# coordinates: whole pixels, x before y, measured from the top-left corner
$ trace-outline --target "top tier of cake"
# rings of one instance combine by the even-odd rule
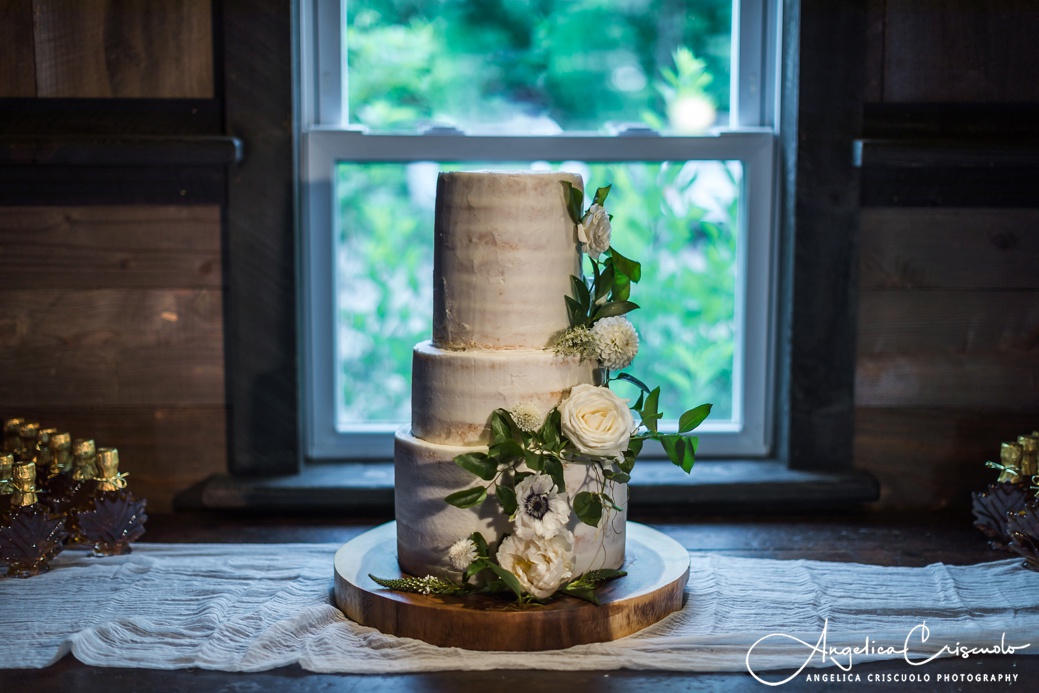
[[[495,174],[456,172],[440,174],[438,178],[434,252],[433,345],[447,349],[543,349],[550,345],[554,337],[569,325],[563,297],[570,294],[570,275],[580,275],[580,257],[575,225],[567,213],[563,180],[582,190],[581,176],[559,172]]]

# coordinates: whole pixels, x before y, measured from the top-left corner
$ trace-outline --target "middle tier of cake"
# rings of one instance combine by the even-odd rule
[[[540,349],[503,350],[473,349],[458,351],[437,348],[428,341],[416,345],[413,358],[412,433],[416,438],[436,444],[463,445],[487,444],[490,439],[489,419],[492,412],[499,408],[510,409],[519,404],[531,403],[546,414],[566,397],[573,386],[583,383],[593,384],[595,363],[572,357],[563,357],[551,351]]]

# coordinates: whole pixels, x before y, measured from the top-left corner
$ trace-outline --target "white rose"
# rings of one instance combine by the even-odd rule
[[[606,387],[599,387],[588,384],[579,384],[572,389],[569,396],[560,406],[562,432],[581,453],[599,457],[620,458],[628,446],[631,433],[634,428],[634,420],[626,402]]]
[[[543,538],[533,534],[522,536],[516,534],[506,537],[501,543],[496,555],[498,564],[515,575],[525,591],[539,599],[545,599],[555,593],[561,585],[572,578],[575,561],[573,549],[573,537],[572,532],[566,531],[548,538]]]
[[[592,205],[587,212],[581,224],[578,225],[578,238],[584,245],[584,251],[596,259],[610,247],[612,229],[608,214],[601,205]]]

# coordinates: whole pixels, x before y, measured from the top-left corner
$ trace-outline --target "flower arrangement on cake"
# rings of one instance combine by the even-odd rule
[[[626,315],[640,307],[631,300],[632,285],[641,281],[641,264],[621,254],[612,243],[612,217],[604,208],[611,186],[598,188],[586,210],[582,191],[563,179],[564,201],[591,269],[591,277],[570,276],[572,296],[565,296],[569,327],[558,336],[552,349],[561,356],[595,363],[595,384],[575,384],[559,405],[545,412],[537,403],[524,402],[489,413],[490,441],[487,450],[456,455],[453,463],[482,482],[446,496],[445,502],[457,508],[475,508],[493,496],[511,524],[511,532],[490,539],[498,544],[494,551],[480,531],[458,539],[448,550],[448,562],[458,573],[457,581],[433,575],[395,579],[371,578],[383,587],[410,592],[461,596],[476,593],[509,593],[520,603],[541,603],[563,593],[598,604],[594,588],[603,581],[627,575],[623,570],[606,567],[575,575],[574,533],[568,527],[572,516],[590,527],[600,527],[622,510],[614,496],[630,479],[635,463],[647,440],[657,440],[673,463],[689,474],[695,462],[698,438],[688,435],[708,417],[712,404],[703,404],[681,414],[676,434],[658,430],[660,388],[651,388],[632,374],[621,371],[631,365],[639,346],[638,334]],[[581,464],[594,479],[590,489],[568,496],[564,468]],[[617,395],[609,386],[619,381],[635,386],[640,393],[634,405]]]

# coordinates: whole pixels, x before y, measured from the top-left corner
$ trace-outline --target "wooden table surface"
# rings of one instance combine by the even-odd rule
[[[512,671],[446,672],[398,675],[335,675],[307,673],[296,666],[250,674],[187,670],[104,669],[85,666],[68,656],[55,665],[42,670],[0,670],[0,691],[81,691],[85,693],[121,691],[291,691],[312,692],[344,691],[385,692],[437,691],[487,691],[518,683],[527,691],[594,691],[598,693],[687,690],[736,691],[767,688],[745,673],[691,674],[639,671],[580,672]],[[695,567],[696,554],[715,553],[733,556],[858,562],[897,566],[923,566],[931,563],[970,564],[1008,557],[991,549],[971,525],[969,512],[878,513],[860,510],[840,515],[811,516],[707,517],[642,516],[633,518],[671,535],[691,551]],[[947,659],[912,668],[903,661],[856,665],[853,671],[862,682],[805,682],[801,676],[780,690],[856,690],[866,685],[871,690],[1036,690],[1039,686],[1039,656],[983,656],[962,660]],[[150,517],[143,541],[237,543],[344,542],[388,518],[282,518],[210,514],[177,514]],[[939,675],[1018,674],[1016,684],[988,684],[961,680],[937,681]],[[930,683],[900,683],[887,678],[930,673]],[[886,677],[882,683],[866,682],[869,674]],[[835,674],[840,671],[831,667],[817,672]]]

